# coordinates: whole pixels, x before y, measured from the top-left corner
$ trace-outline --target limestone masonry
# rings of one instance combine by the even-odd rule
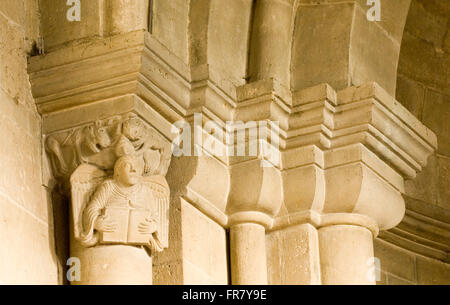
[[[0,240],[0,284],[224,284],[243,285],[275,284],[298,285],[376,284],[381,285],[450,284],[450,0],[435,0],[0,0]],[[195,298],[215,299],[215,291]],[[188,291],[186,298],[193,298],[196,292]]]

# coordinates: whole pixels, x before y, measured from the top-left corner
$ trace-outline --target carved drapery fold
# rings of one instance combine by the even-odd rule
[[[153,251],[161,251],[168,246],[168,215],[170,192],[165,177],[171,158],[171,146],[156,131],[145,124],[137,115],[131,113],[93,122],[88,125],[48,135],[46,142],[46,146],[51,162],[54,174],[66,188],[70,187],[72,202],[72,232],[76,240],[86,247],[94,246],[98,244],[125,244],[146,246]]]

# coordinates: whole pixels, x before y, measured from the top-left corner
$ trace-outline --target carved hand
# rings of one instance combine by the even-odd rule
[[[117,229],[117,223],[113,222],[112,220],[104,217],[98,217],[95,222],[94,227],[97,231],[106,232],[115,232]]]
[[[155,221],[150,218],[148,218],[145,220],[146,221],[139,224],[138,229],[139,233],[144,234],[149,234],[154,233],[157,229],[157,225]]]

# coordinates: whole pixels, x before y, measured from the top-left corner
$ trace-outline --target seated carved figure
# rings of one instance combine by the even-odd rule
[[[138,245],[146,246],[153,251],[161,251],[168,246],[168,217],[169,189],[164,176],[143,176],[143,164],[133,155],[124,155],[117,160],[114,167],[114,175],[109,179],[103,171],[89,164],[83,164],[75,171],[71,178],[72,192],[72,210],[74,219],[74,236],[85,246],[93,246],[97,244],[115,244]]]

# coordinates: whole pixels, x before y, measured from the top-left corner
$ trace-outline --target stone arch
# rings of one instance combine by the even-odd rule
[[[247,76],[248,56],[248,52],[250,37],[250,30],[253,7],[254,0],[237,0],[231,1],[211,0],[210,14],[208,32],[208,63],[210,67],[210,78],[223,87],[222,82],[230,82],[236,86],[245,84]]]
[[[387,0],[381,1],[381,14],[382,18],[380,22],[369,21],[366,17],[367,12],[370,7],[366,5],[366,1],[356,0],[347,2],[327,1],[300,1],[296,13],[292,41],[292,55],[290,64],[291,84],[293,91],[326,82],[336,89],[340,89],[353,85],[359,85],[373,80],[378,83],[392,95],[395,91],[397,65],[403,29],[411,0],[391,1]]]
[[[289,54],[291,49],[293,13],[298,2],[282,0],[281,1],[261,0],[256,2],[254,10],[254,16],[250,48],[249,69],[249,82],[265,79],[273,78],[286,86],[289,82],[289,66],[290,58]]]
[[[366,15],[369,8],[364,0],[341,1],[277,0],[256,0],[253,6],[253,14],[247,9],[246,16],[252,20],[248,21],[250,28],[247,81],[251,82],[266,79],[273,78],[286,87],[293,91],[323,83],[328,83],[336,89],[340,89],[354,85],[359,85],[371,81],[377,82],[391,94],[395,94],[397,68],[403,31],[411,0],[389,1],[381,0],[381,10],[382,18],[380,22],[367,21]],[[244,74],[244,69],[241,65],[238,79]],[[245,45],[245,34],[241,40],[241,48]],[[212,56],[210,64],[215,62]],[[244,50],[239,53],[245,55]],[[245,60],[240,60],[242,65]]]

